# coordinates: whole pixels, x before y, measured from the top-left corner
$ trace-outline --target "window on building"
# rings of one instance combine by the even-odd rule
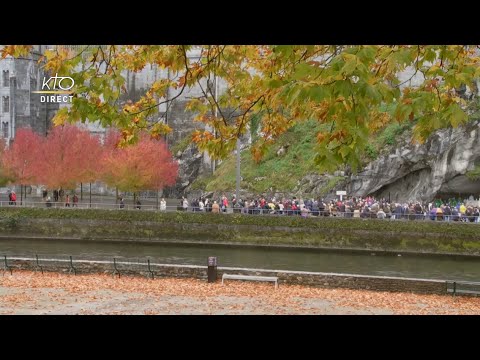
[[[8,138],[8,122],[3,122],[2,125],[2,130],[3,136],[4,138]]]
[[[2,100],[3,110],[4,113],[8,113],[9,111],[9,96],[3,96]]]
[[[9,81],[10,83],[9,77],[10,79],[9,74],[9,70],[4,70],[3,73],[3,86],[5,87],[9,87]]]
[[[4,138],[8,138],[8,122],[3,122],[2,125],[2,133]]]

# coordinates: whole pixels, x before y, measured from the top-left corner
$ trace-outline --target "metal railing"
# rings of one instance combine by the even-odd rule
[[[85,271],[89,272],[93,271],[84,268],[85,265],[99,265],[103,266],[102,271],[106,268],[110,268],[112,277],[118,276],[119,279],[122,273],[138,274],[144,276],[149,279],[154,279],[158,274],[154,271],[154,266],[166,266],[180,267],[185,265],[167,264],[156,264],[152,263],[150,258],[140,259],[142,258],[128,258],[121,261],[114,257],[103,260],[92,260],[78,259],[74,260],[72,256],[55,256],[45,255],[40,258],[37,253],[34,257],[24,256],[8,256],[8,261],[6,255],[2,255],[3,268],[3,277],[7,271],[13,276],[14,270],[33,270],[36,274],[40,268],[42,275],[46,271],[60,271],[69,274],[77,275],[77,274]]]
[[[446,287],[447,293],[452,293],[453,296],[456,296],[458,294],[473,295],[480,295],[480,282],[457,281],[446,281]]]
[[[126,258],[119,261],[114,257],[105,258],[101,260],[73,259],[73,256],[56,256],[44,255],[40,258],[36,253],[35,257],[27,256],[12,256],[0,255],[3,263],[3,277],[6,271],[13,275],[15,270],[32,270],[36,273],[40,267],[42,275],[45,271],[62,272],[77,275],[77,273],[93,273],[97,272],[106,273],[110,272],[113,277],[117,276],[120,278],[121,274],[139,275],[145,276],[148,280],[166,274],[162,271],[162,267],[166,267],[183,268],[187,267],[194,268],[206,268],[206,266],[192,265],[170,264],[151,263],[151,258]],[[454,296],[459,295],[480,295],[480,282],[448,280],[444,280],[445,284],[446,293]],[[90,267],[97,264],[97,268]],[[153,269],[157,266],[157,270]]]
[[[311,210],[307,211],[297,210],[286,210],[258,208],[228,208],[218,210],[220,214],[230,214],[234,213],[252,216],[258,215],[267,216],[296,216],[312,218],[338,218],[363,219],[402,220],[429,221],[444,222],[455,222],[480,223],[480,216],[468,215],[459,213],[458,215],[432,215],[428,213],[410,214],[386,213],[380,217],[374,212],[362,213],[364,212],[345,212],[322,210]],[[206,207],[202,208],[189,206],[186,209],[179,205],[175,206],[170,205],[163,208],[156,204],[143,204],[137,205],[125,203],[95,203],[81,202],[75,204],[71,203],[67,206],[61,202],[55,202],[47,203],[42,201],[36,202],[24,201],[21,205],[18,200],[15,205],[8,201],[0,201],[0,207],[7,207],[11,208],[18,207],[26,208],[63,209],[69,210],[82,209],[125,210],[134,210],[164,212],[178,212],[176,211],[199,213],[213,213],[211,207]]]
[[[4,256],[4,263],[2,268],[3,274],[4,276],[5,272],[9,271],[12,276],[13,271],[11,266],[8,265],[7,260],[7,256]]]

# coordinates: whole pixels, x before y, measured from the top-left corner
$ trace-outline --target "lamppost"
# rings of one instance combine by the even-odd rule
[[[240,172],[240,140],[241,139],[237,138],[236,143],[236,197],[235,195],[236,201],[237,205],[239,200],[240,184],[241,179]],[[218,104],[218,78],[216,74],[214,74],[214,91],[215,103]],[[218,110],[216,105],[214,109],[214,113],[215,119],[218,115]],[[214,159],[212,162],[213,173],[215,170],[216,166],[216,162]]]
[[[218,79],[216,74],[214,74],[214,93],[215,103],[214,114],[215,120],[218,116]],[[212,159],[212,173],[214,173],[216,169],[216,160],[214,159]],[[213,127],[214,136],[216,139],[216,132],[215,127]]]
[[[236,203],[237,205],[239,201],[240,181],[241,180],[240,173],[240,142],[239,138],[237,138],[236,143]]]

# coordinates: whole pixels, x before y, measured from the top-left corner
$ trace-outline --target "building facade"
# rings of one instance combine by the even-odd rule
[[[0,60],[0,137],[9,142],[15,137],[16,130],[20,128],[29,126],[35,131],[41,134],[47,134],[50,127],[52,119],[58,109],[58,104],[52,103],[41,103],[38,94],[31,93],[40,89],[43,78],[45,74],[42,68],[42,64],[38,62],[46,47],[38,44],[29,55],[25,57],[14,58],[10,57]]]

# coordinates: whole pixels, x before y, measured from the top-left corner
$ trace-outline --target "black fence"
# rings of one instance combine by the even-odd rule
[[[72,256],[51,256],[45,255],[25,256],[13,256],[1,255],[1,268],[3,277],[7,274],[14,275],[14,272],[20,270],[27,270],[42,274],[46,272],[59,272],[75,276],[82,273],[107,273],[119,278],[124,275],[143,276],[150,279],[163,275],[163,273],[158,271],[158,266],[177,267],[202,267],[200,266],[181,265],[169,264],[155,264],[151,258],[113,258],[102,260],[96,260],[76,259]]]
[[[76,259],[72,256],[58,256],[38,255],[25,257],[0,255],[2,262],[1,268],[3,276],[10,273],[10,276],[15,276],[15,271],[22,270],[30,270],[42,275],[46,272],[60,272],[68,274],[74,277],[80,273],[100,273],[109,274],[113,277],[119,278],[125,275],[136,276],[140,275],[150,279],[163,276],[176,277],[194,277],[207,279],[207,266],[168,264],[159,264],[153,263],[151,258],[111,258],[103,260],[84,260]],[[480,295],[480,282],[469,282],[465,281],[445,280],[445,287],[446,294],[475,296]],[[165,271],[167,267],[169,271]]]

